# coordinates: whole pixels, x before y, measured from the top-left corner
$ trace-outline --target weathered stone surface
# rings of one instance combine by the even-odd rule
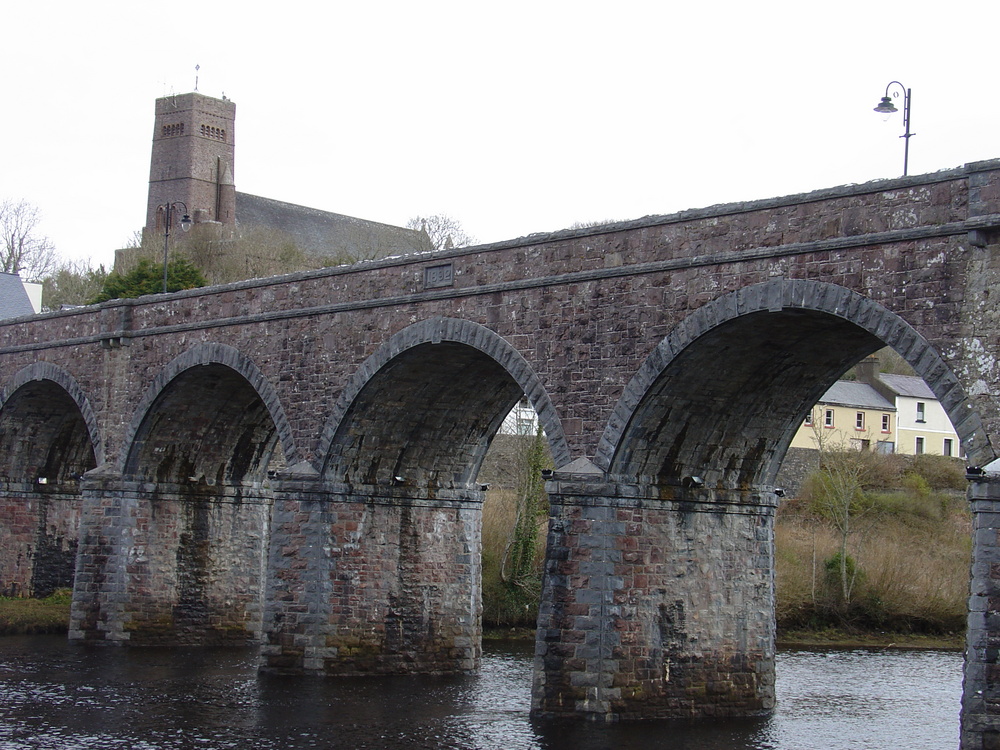
[[[565,484],[555,480],[548,485],[552,507],[542,611],[537,636],[532,713],[552,717],[581,714],[603,721],[634,718],[688,718],[702,716],[741,716],[765,714],[774,707],[773,496],[733,493],[729,502],[698,489],[681,490],[673,501],[621,494],[621,488],[598,482]]]
[[[478,492],[446,493],[435,499],[406,496],[405,489],[387,494],[376,489],[290,482],[279,486],[275,503],[274,526],[268,570],[270,578],[264,622],[266,636],[263,667],[271,671],[351,675],[417,672],[444,673],[467,671],[477,668],[481,654],[480,528],[482,495]]]
[[[543,602],[545,661],[539,707],[561,690],[582,713],[629,716],[767,711],[771,656],[767,646],[765,495],[803,413],[845,369],[884,344],[892,345],[926,379],[949,412],[973,465],[993,460],[1000,431],[1000,267],[995,260],[1000,226],[1000,162],[983,162],[948,171],[433,253],[126,301],[0,323],[0,480],[6,509],[0,590],[34,591],[37,570],[77,549],[72,638],[110,641],[263,639],[270,667],[318,672],[463,669],[475,661],[478,635],[477,510],[471,496],[485,451],[506,410],[524,393],[536,409],[558,466],[588,466],[559,480],[560,512],[553,515],[547,588],[553,597],[573,582],[573,598]],[[380,583],[344,545],[363,518],[375,522],[358,548],[391,570]],[[652,549],[624,547],[635,537],[688,556],[651,566]],[[449,267],[452,286],[426,285],[427,269]],[[732,554],[754,571],[746,580],[728,574]],[[980,719],[996,729],[993,703]],[[724,612],[713,625],[702,612]],[[693,527],[709,536],[687,539]],[[356,605],[361,590],[371,609]]]

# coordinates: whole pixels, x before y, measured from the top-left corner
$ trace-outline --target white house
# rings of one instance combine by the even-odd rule
[[[19,317],[25,315],[29,315],[39,312],[41,308],[41,284],[24,284],[17,274],[0,273],[0,319]],[[37,306],[33,300],[28,289],[28,287],[37,287]]]
[[[962,455],[958,437],[943,407],[923,380],[918,377],[898,375],[880,374],[877,380],[894,395],[897,417],[896,434],[897,452],[916,455],[924,453],[956,457]]]

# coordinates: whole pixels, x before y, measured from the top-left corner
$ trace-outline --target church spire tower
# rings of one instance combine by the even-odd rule
[[[216,222],[231,228],[235,223],[235,184],[233,178],[235,104],[224,97],[220,100],[194,92],[186,94],[168,96],[156,100],[148,199],[146,231],[163,232],[164,205],[178,201],[184,202],[195,223]],[[175,212],[174,223],[180,220],[180,212]]]

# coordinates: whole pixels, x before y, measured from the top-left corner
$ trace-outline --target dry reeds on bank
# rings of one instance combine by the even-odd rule
[[[848,561],[855,583],[851,598],[845,602],[838,577],[841,540],[837,530],[803,507],[803,502],[791,502],[780,510],[776,527],[776,595],[778,629],[837,629],[937,634],[959,632],[965,627],[971,545],[971,519],[963,494],[952,491],[903,491],[871,493],[870,500],[874,512],[865,525],[849,538]]]

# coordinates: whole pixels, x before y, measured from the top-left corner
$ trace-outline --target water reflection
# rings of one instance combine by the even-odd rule
[[[257,676],[254,650],[171,649],[149,650],[80,647],[54,637],[0,638],[0,750],[119,750],[181,750],[347,748],[473,748],[485,750],[584,750],[669,748],[673,750],[831,750],[898,748],[937,750],[958,746],[958,714],[961,686],[961,655],[942,652],[792,652],[779,654],[777,690],[780,708],[771,719],[687,724],[656,722],[599,727],[587,724],[530,722],[528,714],[531,669],[530,644],[488,646],[481,673],[470,677],[329,679]]]

